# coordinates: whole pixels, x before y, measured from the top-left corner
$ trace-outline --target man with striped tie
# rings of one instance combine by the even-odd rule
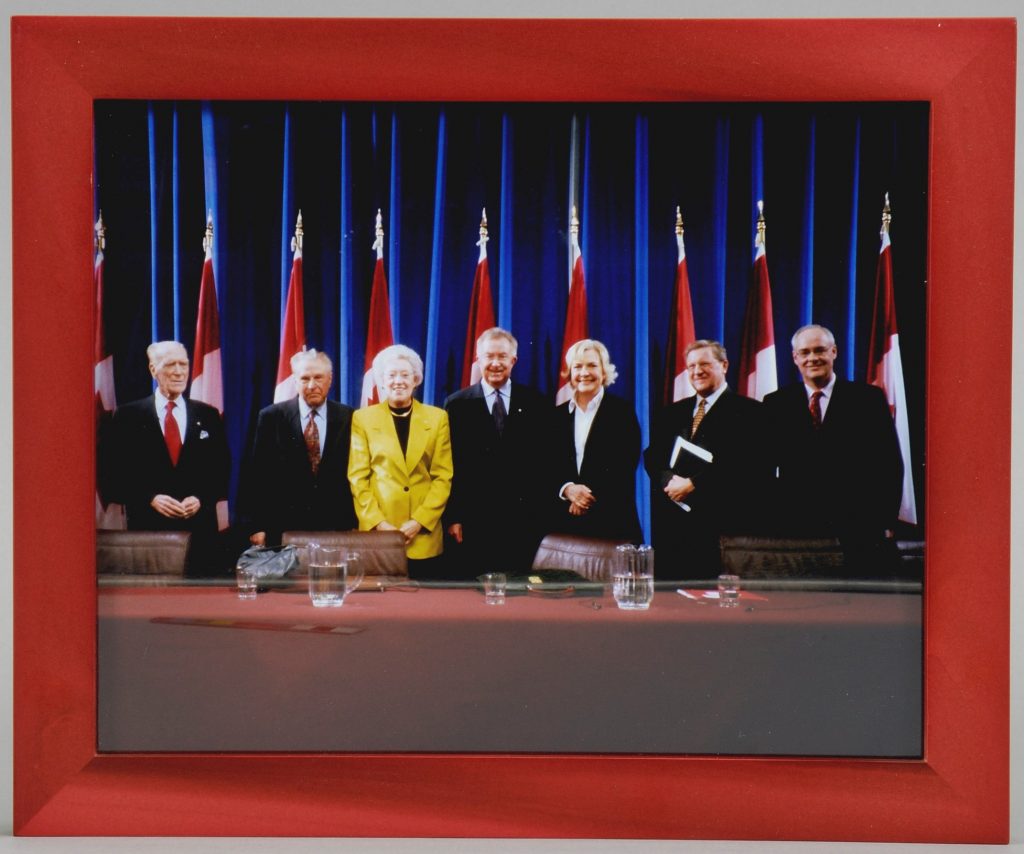
[[[658,575],[665,578],[697,579],[714,578],[720,570],[719,535],[748,531],[756,526],[756,515],[763,501],[768,479],[762,404],[733,393],[726,384],[728,361],[725,349],[718,341],[702,339],[690,343],[685,354],[688,375],[695,394],[667,406],[653,424],[651,446],[645,451],[645,466],[651,479],[654,494],[652,506]]]

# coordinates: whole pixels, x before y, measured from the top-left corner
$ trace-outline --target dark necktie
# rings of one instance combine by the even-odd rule
[[[822,425],[822,414],[820,400],[824,393],[820,391],[814,391],[810,397],[809,408],[813,425],[816,430],[820,429]]]
[[[504,427],[507,413],[500,390],[495,392],[495,400],[492,409],[492,414],[497,432],[501,437]]]
[[[173,466],[177,465],[180,455],[182,444],[181,436],[177,421],[172,413],[176,405],[173,401],[169,401],[165,407],[166,411],[164,426],[164,436],[170,458]]]
[[[706,399],[702,397],[699,401],[697,411],[693,419],[691,427],[691,439],[695,436],[700,424],[704,418],[706,412],[705,408],[706,404]]]
[[[315,420],[316,410],[310,410],[308,423],[304,433],[304,437],[312,472],[316,476],[321,458],[318,427]]]

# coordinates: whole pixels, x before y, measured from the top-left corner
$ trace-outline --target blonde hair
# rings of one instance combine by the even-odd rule
[[[598,358],[601,365],[603,376],[603,386],[609,386],[614,383],[618,376],[616,366],[611,362],[609,351],[603,343],[594,339],[583,339],[572,344],[566,353],[565,360],[567,369],[571,369],[572,364],[585,350],[593,350],[598,354]]]

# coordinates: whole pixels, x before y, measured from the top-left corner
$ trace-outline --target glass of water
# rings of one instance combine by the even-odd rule
[[[240,563],[236,565],[236,574],[237,594],[239,599],[246,600],[252,600],[257,598],[257,580],[252,564],[244,565]]]
[[[646,545],[638,547],[629,544],[618,546],[612,577],[612,592],[618,608],[625,610],[646,610],[650,607],[654,593],[653,566],[653,549]]]
[[[719,575],[717,581],[719,606],[725,608],[730,608],[737,607],[740,594],[740,579],[738,575],[726,573]]]

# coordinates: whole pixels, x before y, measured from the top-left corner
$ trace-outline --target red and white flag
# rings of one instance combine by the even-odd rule
[[[559,369],[559,386],[556,393],[556,405],[566,402],[571,398],[572,390],[568,380],[569,372],[565,365],[565,355],[573,344],[588,337],[587,303],[583,259],[578,239],[579,225],[576,206],[573,206],[570,224],[570,253],[571,271],[567,311]]]
[[[480,238],[476,245],[480,250],[473,283],[467,328],[461,385],[465,387],[480,382],[482,376],[476,357],[476,341],[484,331],[496,325],[495,314],[491,290],[486,245],[489,240],[486,213],[484,208],[479,232]]]
[[[223,377],[222,373],[218,303],[213,264],[213,218],[209,212],[203,244],[205,253],[199,296],[193,363],[193,376],[189,399],[207,403],[223,414]],[[228,501],[221,501],[216,505],[219,530],[225,530],[229,523]]]
[[[753,272],[743,324],[738,381],[738,393],[761,401],[765,396],[778,389],[771,292],[765,250],[765,224],[762,201],[758,201],[758,214]]]
[[[391,322],[387,280],[385,274],[383,258],[384,234],[381,211],[377,211],[376,219],[374,248],[376,257],[371,294],[363,381],[360,406],[365,407],[381,402],[382,397],[373,376],[372,364],[374,358],[380,351],[394,343]]]
[[[103,316],[103,283],[105,230],[101,213],[95,225],[96,237],[95,241],[94,282],[96,298],[94,372],[95,405],[97,438],[116,407],[116,397],[113,368],[113,356],[107,352]],[[99,489],[96,491],[96,528],[101,529],[125,529],[126,523],[123,505],[113,503],[106,503]]]
[[[218,303],[213,264],[213,222],[211,213],[208,217],[204,242],[205,257],[202,273],[198,305],[193,364],[193,376],[190,394],[191,399],[208,403],[223,413],[223,378],[222,374]]]
[[[292,377],[291,358],[298,352],[306,347],[304,320],[302,266],[302,250],[303,228],[301,211],[299,211],[295,233],[291,242],[293,261],[286,300],[285,314],[282,325],[280,350],[274,399],[275,403],[291,399],[298,394]]]
[[[666,405],[693,395],[694,391],[686,369],[686,347],[696,340],[695,327],[683,235],[683,224],[680,208],[677,207],[675,228],[677,247],[677,264],[666,351],[666,370],[663,401]]]
[[[917,524],[916,502],[911,462],[908,415],[895,306],[889,225],[891,220],[888,194],[886,194],[882,220],[881,243],[876,276],[876,290],[868,358],[867,381],[881,388],[885,393],[894,419],[904,467],[902,498],[898,518],[910,524]]]

